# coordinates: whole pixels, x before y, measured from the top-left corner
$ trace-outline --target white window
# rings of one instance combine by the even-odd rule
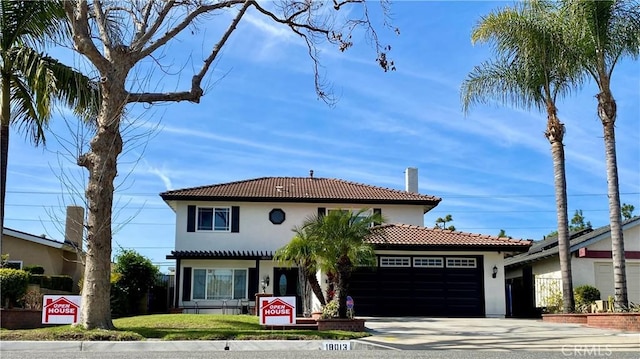
[[[327,209],[327,213],[334,212],[341,212],[345,213],[348,212],[357,213],[361,210],[359,209],[340,209],[337,208],[333,209]],[[367,210],[362,212],[357,216],[356,221],[357,222],[367,217],[372,215],[372,214],[371,210]],[[376,225],[373,223],[371,223],[371,227],[372,226]]]
[[[381,257],[380,260],[380,267],[410,267],[410,258],[408,257]]]
[[[242,299],[247,298],[247,269],[194,269],[193,274],[193,282],[192,299],[211,300],[234,299]]]
[[[476,259],[474,258],[447,258],[447,260],[446,264],[447,268],[476,268]]]
[[[434,268],[440,268],[444,267],[444,261],[442,257],[416,257],[413,261],[413,267]]]
[[[230,217],[231,211],[229,207],[198,207],[197,218],[197,231],[229,231],[230,229],[231,218]]]

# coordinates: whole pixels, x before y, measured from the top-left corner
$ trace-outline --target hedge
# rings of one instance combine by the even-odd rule
[[[37,265],[30,265],[32,266],[27,266],[23,268],[26,271],[32,274],[37,274],[41,275],[44,274],[45,270],[44,267]]]
[[[55,290],[73,292],[73,280],[70,276],[64,275],[53,275],[49,276],[47,275],[31,274],[29,281],[30,284],[38,284],[41,288],[45,288]]]
[[[8,268],[0,268],[0,289],[1,287],[0,296],[1,304],[3,307],[6,303],[10,307],[17,303],[24,295],[26,293],[29,279],[29,273],[23,270],[12,269]]]

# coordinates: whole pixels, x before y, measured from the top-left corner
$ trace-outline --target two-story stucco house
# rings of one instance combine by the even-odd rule
[[[219,307],[221,301],[248,299],[253,300],[255,294],[263,290],[276,295],[298,295],[298,274],[296,268],[283,268],[272,260],[273,253],[293,238],[292,228],[301,224],[306,217],[337,209],[359,210],[364,208],[381,213],[386,220],[384,235],[369,238],[369,242],[376,248],[378,263],[376,268],[361,268],[353,274],[349,295],[353,297],[357,315],[499,316],[505,315],[505,297],[503,262],[505,253],[526,252],[531,242],[490,236],[428,228],[423,227],[423,216],[440,202],[440,198],[418,193],[417,169],[408,168],[405,190],[389,189],[336,179],[314,177],[312,171],[308,177],[267,177],[165,192],[160,195],[176,213],[176,230],[175,249],[166,259],[176,259],[176,292],[174,305],[178,308],[199,307]]]

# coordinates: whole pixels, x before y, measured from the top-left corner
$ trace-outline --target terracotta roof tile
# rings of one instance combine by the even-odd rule
[[[428,228],[420,226],[401,224],[386,224],[379,227],[380,232],[373,234],[367,241],[375,245],[398,246],[419,246],[448,247],[452,246],[461,247],[512,247],[515,249],[526,250],[531,244],[530,240],[513,239],[502,237],[493,236],[446,230],[437,228]]]
[[[169,191],[159,194],[165,200],[229,200],[295,202],[334,202],[345,203],[349,202],[378,203],[407,203],[434,206],[442,199],[433,196],[374,186],[337,179],[309,177],[265,177],[227,183]]]

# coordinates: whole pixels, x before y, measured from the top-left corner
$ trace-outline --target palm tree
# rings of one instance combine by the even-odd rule
[[[564,147],[563,140],[565,129],[557,114],[556,99],[568,93],[580,83],[580,77],[571,55],[566,52],[559,26],[559,15],[553,3],[542,1],[520,3],[513,8],[507,7],[483,17],[472,33],[472,42],[492,43],[497,58],[474,68],[462,85],[462,96],[463,108],[466,113],[472,105],[493,100],[528,109],[534,107],[540,110],[545,109],[547,114],[547,124],[545,135],[551,146],[554,174],[554,183],[557,213],[558,243],[563,286],[563,311],[567,313],[575,311],[570,258]]]
[[[4,211],[9,142],[9,125],[16,125],[19,130],[26,132],[36,146],[46,141],[44,133],[51,115],[53,100],[60,100],[77,110],[79,114],[90,108],[96,108],[93,104],[95,97],[88,78],[38,51],[44,44],[46,40],[60,37],[66,29],[66,16],[61,1],[20,1],[0,0],[0,147],[1,151],[0,216],[0,226],[4,226]]]
[[[615,308],[619,310],[628,308],[627,286],[625,268],[624,241],[621,223],[621,212],[615,138],[615,124],[617,113],[616,102],[610,89],[611,77],[618,60],[626,55],[636,59],[640,54],[640,4],[636,1],[626,1],[604,0],[600,1],[572,0],[562,2],[562,10],[567,23],[565,33],[568,39],[567,43],[571,44],[580,57],[579,62],[585,74],[593,78],[600,91],[596,96],[598,102],[597,111],[604,130],[605,157],[607,172],[608,192],[615,294]]]
[[[321,268],[336,275],[336,296],[338,303],[339,318],[347,318],[346,298],[348,293],[351,274],[355,266],[370,266],[375,265],[376,259],[374,248],[369,244],[365,242],[366,237],[379,228],[372,226],[383,222],[382,216],[376,213],[370,214],[368,210],[364,209],[356,212],[345,210],[333,210],[324,215],[318,215],[307,218],[301,227],[315,243],[314,247],[319,252],[315,254],[319,257]]]
[[[273,259],[279,262],[291,265],[296,265],[299,269],[302,275],[309,284],[314,294],[323,307],[326,303],[320,284],[317,279],[318,261],[317,255],[317,251],[314,247],[317,243],[313,242],[311,238],[304,229],[296,227],[294,231],[296,234],[290,242],[276,251]]]

